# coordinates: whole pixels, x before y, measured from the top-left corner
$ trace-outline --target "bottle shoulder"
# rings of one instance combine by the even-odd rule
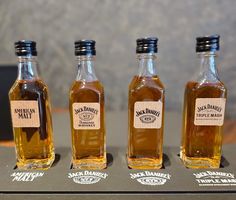
[[[164,95],[165,89],[164,91],[164,86],[160,80],[159,77],[155,76],[156,77],[134,77],[129,87],[129,102],[132,103],[136,102],[137,101],[160,101],[158,100],[164,101]]]
[[[187,88],[195,90],[205,88],[214,88],[223,90],[227,90],[227,89],[224,83],[220,81],[216,82],[207,82],[201,81],[203,82],[195,81],[188,81],[186,84],[186,88]]]
[[[158,76],[147,77],[141,76],[134,76],[129,86],[129,90],[132,91],[137,90],[141,90],[145,88],[147,89],[154,90],[158,90],[163,91],[165,90],[164,85]]]
[[[70,101],[75,102],[98,102],[102,99],[104,99],[104,90],[103,86],[100,81],[85,82],[83,81],[74,81],[71,87],[70,92]]]
[[[40,79],[34,79],[32,80],[16,80],[9,92],[9,98],[12,100],[28,99],[28,100],[32,99],[36,99],[40,97],[38,96],[48,96],[48,88],[46,84]]]
[[[193,95],[197,98],[226,98],[227,94],[227,89],[224,84],[225,83],[218,81],[220,82],[212,83],[206,82],[202,82],[188,81],[185,88],[185,94],[189,94]]]
[[[84,81],[75,80],[72,84],[70,90],[70,92],[78,92],[83,90],[87,90],[102,91],[104,90],[104,88],[101,82],[97,80],[95,81],[88,82]]]

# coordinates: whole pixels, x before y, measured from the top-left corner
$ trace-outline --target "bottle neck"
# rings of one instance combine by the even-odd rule
[[[94,64],[95,56],[90,56],[91,55],[87,56],[77,56],[78,66],[78,73],[76,79],[77,80],[88,82],[94,81],[97,80],[97,79],[94,68]]]
[[[216,60],[217,54],[214,52],[201,52],[203,53],[199,53],[198,55],[200,59],[200,77],[199,77],[201,81],[208,82],[217,82],[219,81],[219,77],[216,65]]]
[[[18,59],[18,75],[17,79],[20,80],[28,80],[37,79],[38,77],[38,72],[37,67],[38,69],[38,64],[37,60],[35,56],[19,56]]]
[[[157,75],[156,62],[156,55],[153,53],[149,53],[145,54],[137,54],[138,63],[139,69],[139,76],[152,76]]]

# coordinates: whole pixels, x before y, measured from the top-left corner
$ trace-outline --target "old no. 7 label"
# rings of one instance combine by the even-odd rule
[[[100,104],[98,103],[73,103],[72,107],[73,111],[73,128],[77,130],[84,129],[100,129]]]
[[[23,127],[40,127],[39,110],[38,105],[38,101],[30,100],[15,100],[10,102],[11,106],[11,112],[13,127],[18,127],[16,128]]]

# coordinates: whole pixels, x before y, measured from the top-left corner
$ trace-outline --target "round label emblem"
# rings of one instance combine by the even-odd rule
[[[80,114],[79,117],[81,120],[86,121],[90,121],[94,118],[94,114],[88,112],[84,112]]]
[[[144,185],[162,185],[166,183],[166,179],[155,177],[141,177],[143,178],[138,178],[137,181]]]
[[[140,120],[144,123],[153,123],[156,119],[156,117],[152,115],[144,115],[140,117]]]
[[[101,178],[93,176],[89,176],[86,175],[82,176],[74,177],[73,180],[75,183],[84,184],[93,184],[99,182]]]

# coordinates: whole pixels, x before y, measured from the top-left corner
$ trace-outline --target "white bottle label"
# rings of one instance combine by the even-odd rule
[[[162,125],[162,107],[163,105],[161,101],[139,101],[134,103],[134,128],[153,129],[160,129]]]
[[[224,118],[225,108],[226,99],[224,98],[197,98],[195,104],[195,110],[194,125],[203,126],[222,126],[224,122]]]
[[[30,100],[12,100],[14,101],[10,101],[11,109],[12,123],[14,128],[33,127],[40,127],[39,110],[38,105],[38,101]]]
[[[73,103],[72,107],[73,113],[73,128],[77,130],[92,129],[100,129],[100,104],[98,103]]]

